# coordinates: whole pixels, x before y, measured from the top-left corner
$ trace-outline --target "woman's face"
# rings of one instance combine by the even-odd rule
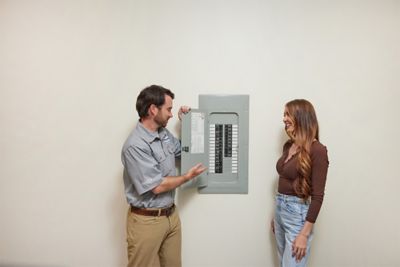
[[[285,127],[286,132],[291,133],[293,133],[295,129],[294,121],[292,119],[289,115],[289,113],[287,107],[285,107],[284,111],[283,120]]]

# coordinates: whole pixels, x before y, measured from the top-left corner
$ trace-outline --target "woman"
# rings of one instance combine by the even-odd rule
[[[319,142],[319,131],[317,118],[312,104],[306,100],[301,99],[297,99],[287,103],[285,106],[283,121],[285,125],[285,130],[290,139],[283,145],[283,153],[278,161],[276,166],[279,176],[278,192],[276,198],[275,218],[271,221],[271,227],[276,237],[279,259],[281,267],[287,267],[291,266],[302,267],[306,266],[307,261],[309,254],[311,241],[313,233],[312,229],[322,205],[328,166],[327,148]]]

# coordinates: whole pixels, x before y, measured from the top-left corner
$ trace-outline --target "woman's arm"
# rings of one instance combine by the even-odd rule
[[[306,221],[302,229],[299,234],[295,239],[292,245],[292,256],[295,257],[297,262],[299,262],[306,254],[307,244],[308,238],[311,234],[314,223],[313,223]]]

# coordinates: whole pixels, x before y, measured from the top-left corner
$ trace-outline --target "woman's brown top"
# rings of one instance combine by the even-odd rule
[[[311,146],[310,156],[312,164],[311,177],[311,203],[306,218],[306,220],[312,223],[315,223],[323,201],[327,173],[329,162],[326,147],[318,141],[314,141]],[[276,166],[279,176],[278,193],[296,196],[293,185],[293,183],[298,176],[298,173],[296,167],[297,165],[298,153],[294,155],[285,163],[290,148],[293,142],[289,141],[284,144],[283,153]]]

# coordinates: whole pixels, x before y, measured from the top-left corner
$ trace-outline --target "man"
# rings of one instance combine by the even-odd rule
[[[168,89],[155,85],[151,85],[141,91],[137,99],[136,108],[140,118],[138,124],[127,139],[122,149],[122,160],[124,167],[124,176],[125,194],[130,207],[127,217],[128,267],[143,267],[154,266],[181,267],[181,225],[178,213],[174,204],[175,188],[201,174],[206,168],[201,164],[196,165],[183,175],[176,177],[175,164],[175,158],[180,157],[181,151],[180,142],[165,128],[171,116],[174,94]],[[182,115],[191,109],[185,106],[180,108],[178,115],[180,120]]]

